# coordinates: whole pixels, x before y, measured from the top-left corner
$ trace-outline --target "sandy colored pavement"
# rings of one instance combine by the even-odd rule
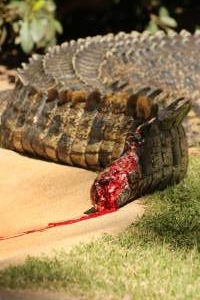
[[[91,208],[89,193],[90,187],[96,175],[94,172],[30,158],[5,149],[0,149],[0,236],[12,235],[22,231],[47,225],[50,222],[56,222],[82,216],[84,212]],[[68,250],[74,245],[80,242],[85,242],[104,234],[110,234],[120,232],[137,219],[143,214],[144,208],[142,204],[138,201],[134,201],[116,212],[96,218],[66,226],[55,227],[42,232],[37,232],[7,240],[0,241],[0,269],[12,263],[18,263],[23,262],[27,255],[39,255],[43,253],[50,255],[56,250]]]

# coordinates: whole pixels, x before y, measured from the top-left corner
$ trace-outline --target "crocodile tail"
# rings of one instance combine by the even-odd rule
[[[174,101],[169,105],[165,108],[157,112],[157,116],[154,116],[154,118],[149,119],[145,122],[143,124],[139,125],[135,132],[135,133],[139,132],[142,133],[146,128],[151,126],[152,123],[157,123],[161,131],[162,130],[170,130],[173,126],[177,126],[181,124],[191,108],[191,100],[183,97]]]
[[[182,123],[183,120],[186,116],[191,108],[191,101],[188,99],[184,98],[180,98],[170,104],[167,108],[163,109],[158,115],[158,119],[160,123],[161,126],[167,129],[171,128],[172,126],[176,126]]]
[[[0,127],[1,125],[1,117],[7,106],[11,96],[12,90],[3,90],[5,91],[0,91]]]
[[[3,90],[5,91],[0,91],[0,147],[1,145],[1,117],[6,108],[8,104],[9,100],[11,97],[12,90]]]
[[[105,209],[112,209],[117,208],[134,199],[142,195],[154,191],[156,188],[161,190],[165,187],[179,182],[185,176],[187,169],[188,161],[187,140],[181,123],[189,111],[191,106],[190,101],[184,98],[179,98],[171,103],[169,106],[158,112],[152,118],[148,119],[135,130],[133,134],[133,142],[130,142],[128,148],[120,158],[115,161],[106,169],[98,175],[91,188],[91,199],[93,204],[97,210],[102,211]],[[144,99],[137,104],[144,105]]]

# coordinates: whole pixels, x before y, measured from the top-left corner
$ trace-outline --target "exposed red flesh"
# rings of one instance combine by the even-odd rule
[[[135,150],[135,145],[133,144],[131,148],[121,157],[113,162],[107,169],[99,174],[97,178],[93,184],[91,188],[91,199],[93,204],[98,211],[102,211],[117,208],[117,197],[129,186],[128,179],[128,173],[138,170],[138,157]]]

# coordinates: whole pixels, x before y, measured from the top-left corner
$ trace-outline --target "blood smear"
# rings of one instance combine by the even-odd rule
[[[51,228],[57,227],[60,226],[64,226],[76,223],[90,219],[105,215],[111,213],[115,212],[118,209],[112,209],[108,210],[105,210],[100,212],[90,213],[92,214],[82,216],[74,219],[70,219],[65,221],[53,222],[50,223],[46,226],[33,229],[20,232],[14,235],[6,236],[0,236],[0,241],[14,238],[25,235],[37,232],[42,232]]]
[[[121,157],[115,161],[104,171],[100,173],[91,188],[91,198],[93,204],[97,210],[97,212],[86,215],[76,218],[62,221],[58,222],[52,222],[45,226],[29,230],[22,231],[14,235],[8,236],[1,236],[0,241],[10,239],[29,234],[37,232],[41,232],[52,228],[60,226],[64,226],[76,223],[90,219],[99,217],[107,214],[112,213],[118,210],[117,198],[128,186],[128,175],[130,172],[137,171],[138,167],[138,157],[135,150],[135,146],[134,143],[125,154]]]

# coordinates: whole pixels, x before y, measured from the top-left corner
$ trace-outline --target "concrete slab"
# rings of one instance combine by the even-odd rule
[[[0,227],[0,236],[13,235],[22,231],[44,226],[51,222],[55,222],[75,218],[83,215],[85,211],[91,208],[89,193],[90,187],[97,173],[81,169],[57,164],[23,156],[17,153],[4,149],[0,149],[0,214],[1,218]],[[0,269],[12,263],[16,264],[23,262],[27,255],[35,256],[43,253],[50,255],[56,250],[68,250],[74,245],[80,242],[86,242],[105,234],[110,234],[117,233],[123,230],[138,219],[144,213],[144,207],[140,201],[134,201],[114,213],[67,226],[56,227],[42,232],[38,232],[11,239],[0,241]]]

